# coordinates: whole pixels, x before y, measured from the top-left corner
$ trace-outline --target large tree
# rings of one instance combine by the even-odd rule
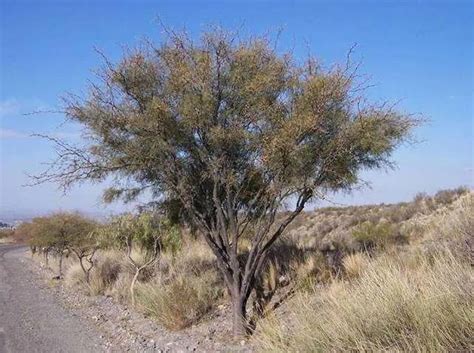
[[[247,330],[246,304],[263,269],[270,248],[308,203],[331,191],[349,190],[359,183],[358,175],[361,170],[390,166],[390,154],[409,134],[416,121],[386,105],[371,104],[365,97],[363,86],[349,62],[330,68],[324,68],[312,57],[299,61],[290,54],[279,54],[266,37],[244,39],[219,30],[213,30],[203,34],[197,42],[184,35],[171,32],[158,47],[148,42],[135,49],[126,51],[121,62],[113,63],[106,58],[97,83],[92,84],[87,97],[69,97],[65,102],[67,117],[85,127],[85,143],[75,147],[58,140],[58,158],[44,174],[38,176],[38,181],[56,181],[65,187],[84,180],[102,181],[113,174],[118,185],[104,192],[108,202],[118,198],[132,200],[145,190],[149,190],[157,202],[179,205],[213,251],[232,301],[234,333],[239,336]],[[238,246],[244,234],[251,239],[250,250]],[[276,215],[284,205],[295,205],[282,217]]]

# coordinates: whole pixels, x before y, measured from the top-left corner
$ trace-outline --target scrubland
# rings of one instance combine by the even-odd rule
[[[474,245],[474,195],[472,191],[461,189],[442,191],[433,196],[418,194],[412,202],[398,204],[324,208],[306,212],[299,216],[273,250],[252,299],[251,314],[254,331],[251,339],[257,350],[274,352],[347,351],[468,351],[473,349],[474,305],[473,249]],[[180,330],[193,325],[204,325],[214,312],[227,303],[227,293],[213,256],[206,244],[186,230],[181,230],[180,240],[168,242],[153,265],[140,272],[135,289],[135,308],[170,330]],[[96,251],[93,258],[93,267],[88,281],[75,255],[70,252],[64,260],[64,280],[67,286],[91,296],[106,295],[132,307],[130,287],[135,271],[121,249],[109,248]],[[138,264],[147,262],[147,253],[135,247],[131,255]],[[53,268],[57,267],[57,258],[52,256],[47,265]],[[245,239],[239,245],[244,251],[247,245]]]

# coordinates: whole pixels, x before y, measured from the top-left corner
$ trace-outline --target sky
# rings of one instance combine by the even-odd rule
[[[50,112],[60,109],[60,98],[67,93],[85,94],[88,80],[94,79],[94,71],[103,63],[94,48],[98,48],[114,61],[122,56],[123,45],[135,45],[145,37],[159,43],[164,36],[157,19],[174,28],[185,28],[193,37],[212,25],[219,25],[230,30],[240,29],[249,34],[281,33],[277,49],[282,52],[292,50],[296,58],[302,58],[309,50],[328,66],[345,60],[347,52],[356,43],[355,59],[362,62],[361,73],[370,76],[373,86],[367,93],[370,100],[394,102],[401,112],[421,115],[429,121],[416,130],[417,143],[403,146],[392,156],[398,166],[393,170],[364,172],[361,177],[371,185],[346,195],[331,195],[331,202],[342,205],[408,201],[418,192],[433,193],[441,189],[474,185],[473,104],[473,34],[474,2],[470,1],[179,1],[10,1],[0,0],[0,215],[23,214],[38,214],[59,210],[76,210],[96,214],[119,212],[127,208],[120,204],[106,205],[101,202],[102,184],[76,186],[65,194],[54,185],[24,186],[30,182],[28,175],[40,173],[46,163],[54,158],[54,146],[40,138],[32,137],[32,133],[48,134],[74,142],[80,138],[78,127],[65,124],[62,114]]]

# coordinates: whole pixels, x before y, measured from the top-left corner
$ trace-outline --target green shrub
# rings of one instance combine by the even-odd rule
[[[406,243],[408,239],[404,234],[399,232],[399,226],[391,223],[382,221],[382,222],[376,224],[372,222],[365,222],[356,227],[352,232],[352,236],[359,245],[361,250],[370,251],[377,249],[383,249],[392,244],[399,244]]]
[[[162,243],[162,250],[165,252],[169,252],[174,255],[175,254],[182,248],[182,237],[181,230],[176,226],[171,226],[168,230],[163,236],[161,241]]]

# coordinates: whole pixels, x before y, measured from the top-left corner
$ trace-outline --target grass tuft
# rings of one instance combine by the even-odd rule
[[[156,280],[152,282],[139,284],[137,287],[137,303],[145,313],[155,319],[165,327],[171,330],[178,330],[188,327],[202,319],[213,307],[215,303],[222,295],[222,291],[215,286],[216,278],[209,274],[206,276],[195,277],[183,276],[178,276],[167,282]]]

